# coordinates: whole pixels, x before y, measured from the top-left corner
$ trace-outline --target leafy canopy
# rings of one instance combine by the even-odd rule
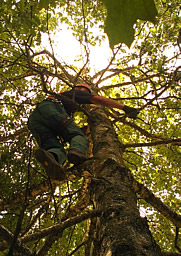
[[[25,36],[29,34],[36,36],[38,41],[40,40],[40,31],[45,32],[47,28],[49,19],[49,25],[51,26],[52,21],[56,23],[56,21],[50,20],[51,14],[47,11],[65,6],[68,10],[68,12],[71,16],[71,1],[67,1],[63,0],[59,1],[46,0],[34,1],[27,1],[23,0],[17,1],[5,1],[3,0],[1,4],[0,10],[0,14],[6,24],[5,26],[9,29],[14,31],[17,36],[24,34]],[[107,33],[109,40],[111,48],[115,45],[119,43],[125,43],[129,48],[134,39],[134,31],[133,27],[138,19],[148,21],[155,23],[156,21],[157,10],[155,5],[154,0],[114,0],[116,1],[108,0],[103,0],[107,11],[106,14],[107,18],[106,19],[104,31]],[[77,6],[76,15],[78,19],[78,12],[79,7],[81,11],[83,5],[85,6],[90,4],[89,1],[80,3],[77,3]],[[88,8],[87,11],[87,15],[93,14],[94,19],[96,16],[95,10]],[[3,31],[3,22],[0,26],[0,31]],[[58,13],[62,16],[62,20],[66,19],[62,13]],[[101,5],[100,1],[96,2],[92,5],[96,4]],[[99,16],[96,17],[99,19]]]
[[[120,117],[123,113],[115,110],[107,112],[113,124],[119,140],[123,145],[124,151],[123,157],[125,163],[130,169],[137,181],[143,184],[149,189],[176,213],[180,215],[180,187],[179,182],[181,162],[180,140],[181,136],[180,123],[181,100],[180,83],[180,15],[179,0],[173,0],[155,1],[158,11],[158,22],[155,27],[151,23],[138,20],[134,27],[135,31],[135,42],[131,49],[121,46],[114,48],[109,59],[109,65],[104,65],[101,70],[95,70],[94,74],[90,77],[89,68],[89,51],[92,45],[101,43],[104,38],[104,20],[106,11],[101,1],[20,1],[3,0],[0,6],[0,116],[1,123],[0,132],[0,159],[0,220],[2,225],[14,235],[21,225],[19,237],[24,237],[53,226],[63,220],[76,216],[92,207],[87,191],[87,187],[90,182],[85,173],[83,178],[74,178],[64,184],[50,183],[43,169],[35,159],[33,155],[33,150],[37,144],[29,133],[27,127],[27,121],[30,113],[34,108],[36,103],[48,96],[43,90],[42,74],[49,90],[58,91],[71,88],[79,79],[90,84],[97,94],[113,98],[128,105],[142,109],[138,119],[134,121]],[[44,250],[50,255],[67,255],[79,248],[73,255],[83,255],[84,251],[83,245],[87,238],[89,227],[89,220],[67,228],[58,238],[50,236],[22,243],[32,251]],[[179,251],[175,246],[176,235],[176,228],[171,220],[163,216],[160,211],[144,200],[142,193],[138,198],[140,211],[142,215],[147,217],[152,232],[163,251],[174,252]],[[70,66],[62,59],[57,57],[52,35],[64,23],[73,30],[74,35],[79,41],[82,47],[82,55],[77,57]],[[0,244],[1,256],[8,252],[9,245],[0,231]],[[43,33],[48,34],[51,51],[45,50],[41,43]],[[82,128],[87,124],[85,115],[77,113],[75,120]],[[58,51],[61,57],[62,49],[57,45]],[[92,28],[96,28],[97,34]],[[84,59],[84,65],[80,60]]]

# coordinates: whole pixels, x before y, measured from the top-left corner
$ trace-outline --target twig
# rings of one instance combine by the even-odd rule
[[[62,234],[62,232],[58,232],[58,234],[52,235],[50,234],[45,241],[43,245],[39,250],[37,253],[37,256],[42,256],[47,255],[48,250],[49,250],[52,245],[57,239],[61,238]]]
[[[36,255],[32,253],[28,247],[24,245],[17,239],[16,242],[15,246],[14,244],[14,249],[18,252],[26,256],[34,256]],[[0,225],[0,237],[4,240],[9,244],[12,243],[13,239],[14,239],[14,235],[6,228],[4,226]],[[11,256],[13,255],[12,253]]]
[[[53,235],[63,231],[64,230],[69,227],[74,226],[74,225],[79,223],[87,219],[100,216],[101,215],[103,211],[101,210],[91,210],[93,211],[88,211],[78,216],[74,217],[71,218],[61,223],[42,230],[26,236],[20,239],[20,241],[24,243],[36,240],[44,237],[50,234]]]
[[[36,53],[30,57],[32,58],[36,57],[36,56],[44,54],[49,56],[49,57],[53,59],[56,64],[63,72],[65,76],[66,77],[67,77],[69,81],[73,83],[74,79],[74,77],[69,74],[63,66],[55,57],[55,56],[48,51],[47,50],[43,50],[43,51]],[[70,83],[66,82],[69,86],[70,86]],[[58,74],[54,74],[57,76],[58,78]],[[41,67],[40,68],[41,70]]]
[[[130,82],[126,82],[120,83],[114,85],[104,86],[101,87],[101,90],[104,90],[112,88],[120,87],[128,85],[132,85],[133,83],[131,80]],[[134,81],[134,83],[143,82],[149,80],[150,78],[159,77],[160,73],[156,73],[158,74],[149,75],[151,76],[144,78],[140,78]]]
[[[84,30],[84,34],[86,45],[84,46],[86,53],[87,58],[85,63],[78,73],[77,74],[74,79],[74,84],[76,84],[78,80],[78,79],[80,76],[82,72],[85,68],[87,65],[89,61],[90,49],[89,51],[88,42],[86,31],[86,23],[85,19],[84,4],[84,0],[82,0],[82,10],[83,18]]]
[[[181,249],[178,245],[179,232],[179,228],[177,226],[176,228],[175,241],[175,247],[181,254]]]
[[[173,209],[169,207],[161,201],[161,199],[157,197],[145,186],[134,179],[130,173],[129,177],[131,182],[132,182],[133,188],[134,189],[136,193],[140,194],[143,199],[154,207],[164,216],[172,222],[176,227],[180,228],[181,226],[181,215],[177,214]]]
[[[20,233],[23,220],[25,211],[27,207],[27,206],[28,205],[24,204],[19,216],[16,226],[16,227],[13,237],[9,250],[7,256],[12,256],[13,254],[13,252],[17,243],[18,237]]]
[[[21,231],[21,228],[24,216],[25,211],[28,205],[27,203],[28,195],[29,186],[30,178],[30,167],[31,153],[32,149],[31,147],[31,143],[29,143],[30,147],[30,153],[28,163],[28,178],[26,186],[25,195],[25,197],[22,209],[19,216],[16,227],[14,234],[14,236],[8,253],[7,256],[12,256],[13,254],[14,248],[17,242],[18,237]]]
[[[86,241],[83,242],[74,249],[68,256],[71,256],[75,254],[75,252],[76,252],[83,246],[88,242]]]
[[[147,137],[152,138],[163,140],[168,140],[168,139],[167,137],[163,137],[155,134],[150,133],[144,129],[140,127],[134,123],[127,121],[126,120],[122,118],[123,119],[119,120],[121,119],[117,120],[118,121],[120,120],[122,123],[127,125],[133,128],[138,131],[142,134]]]
[[[167,252],[162,252],[161,256],[181,256],[181,253]]]
[[[105,72],[108,70],[116,56],[122,46],[122,44],[121,44],[116,51],[117,52],[113,52],[113,55],[107,67],[105,68],[100,76],[100,77],[97,82],[96,85],[97,88],[98,86],[98,84],[101,83],[101,80]],[[101,88],[102,90],[102,87]]]
[[[164,88],[164,89],[153,98],[148,102],[140,108],[139,107],[139,111],[143,110],[145,108],[149,105],[160,96],[171,86],[173,82],[177,80],[176,78],[178,70],[181,68],[179,67],[177,67],[175,71],[173,73],[173,77]]]
[[[158,141],[147,143],[138,143],[126,144],[124,145],[123,143],[123,148],[138,147],[144,147],[153,146],[166,144],[181,145],[181,138],[176,138],[178,139],[170,139],[166,140]]]
[[[75,229],[75,225],[74,225],[69,235],[69,239],[67,248],[66,255],[64,256],[68,256],[68,251],[71,240]]]

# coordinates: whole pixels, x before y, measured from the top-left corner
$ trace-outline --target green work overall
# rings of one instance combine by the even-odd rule
[[[50,152],[56,155],[56,158],[60,164],[63,164],[66,159],[66,153],[63,145],[61,142],[61,137],[64,142],[70,142],[70,149],[77,149],[86,156],[89,144],[87,139],[84,134],[81,130],[73,121],[69,116],[62,105],[58,103],[47,100],[40,102],[30,116],[28,122],[28,126],[33,135],[41,148]]]

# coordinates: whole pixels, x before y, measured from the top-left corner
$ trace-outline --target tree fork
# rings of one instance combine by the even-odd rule
[[[154,240],[149,229],[146,219],[140,217],[138,208],[137,207],[137,198],[129,178],[128,170],[124,165],[122,158],[122,153],[120,150],[120,143],[110,121],[102,108],[96,108],[91,111],[89,119],[90,126],[93,143],[93,148],[94,160],[93,169],[96,179],[92,181],[91,193],[92,199],[95,209],[115,209],[110,211],[106,211],[102,216],[96,218],[92,221],[92,225],[90,229],[90,239],[86,251],[86,255],[93,256],[119,256],[123,255],[138,256],[142,255],[157,256],[161,255],[161,250]]]

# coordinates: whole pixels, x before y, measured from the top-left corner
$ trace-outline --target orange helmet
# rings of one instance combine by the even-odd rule
[[[91,90],[89,85],[83,83],[81,84],[77,84],[74,86],[79,87],[83,87],[87,89],[88,89],[88,90],[91,94]]]

